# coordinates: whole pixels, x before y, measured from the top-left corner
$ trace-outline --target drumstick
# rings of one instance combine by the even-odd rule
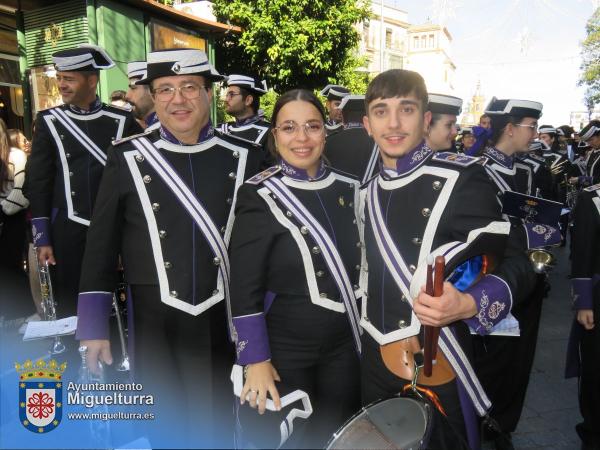
[[[443,292],[444,275],[445,267],[445,260],[444,256],[437,256],[435,260],[435,275],[433,293],[434,291],[434,297],[438,297],[442,296]],[[439,336],[440,331],[440,327],[434,327],[432,331],[432,339],[431,343],[432,349],[432,359],[435,360],[437,353],[437,344]]]
[[[430,377],[432,374],[432,367],[435,350],[432,345],[434,333],[434,327],[424,325],[424,363],[423,372],[426,377]],[[427,268],[426,287],[425,292],[432,297],[434,294],[433,269],[434,270],[433,266],[434,260],[432,255],[427,255]]]

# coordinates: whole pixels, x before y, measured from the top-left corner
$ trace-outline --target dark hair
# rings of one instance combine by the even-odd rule
[[[524,117],[519,117],[507,115],[497,115],[495,114],[490,116],[492,131],[492,135],[489,141],[490,144],[495,146],[498,142],[502,136],[504,132],[506,127],[509,123],[513,125],[517,125],[523,121]]]
[[[277,118],[280,111],[285,105],[293,101],[303,101],[312,104],[319,112],[324,123],[326,121],[326,117],[323,105],[316,95],[311,91],[303,89],[294,89],[281,95],[276,102],[274,106],[271,118],[271,123],[273,127],[277,127]],[[267,145],[270,152],[274,157],[277,157],[277,153],[273,133],[271,132],[268,137],[268,141]]]
[[[243,102],[248,96],[252,96],[252,102],[250,106],[255,114],[257,113],[260,106],[260,96],[241,86],[237,86],[239,87]]]
[[[110,94],[111,101],[124,100],[125,100],[126,96],[126,92],[122,90],[115,90]]]
[[[379,74],[369,83],[365,97],[365,107],[368,114],[369,103],[379,98],[385,99],[390,98],[410,95],[414,95],[421,103],[423,113],[427,110],[428,98],[427,89],[423,78],[419,73],[412,71],[400,69],[391,69]]]
[[[547,134],[554,138],[554,139],[550,148],[551,151],[558,151],[560,148],[559,137],[557,132],[540,132],[540,134]],[[538,127],[538,130],[542,128],[554,128],[550,125],[542,125]]]
[[[491,116],[489,114],[485,113],[481,115],[479,119],[480,122],[482,118],[490,118],[491,120]]]

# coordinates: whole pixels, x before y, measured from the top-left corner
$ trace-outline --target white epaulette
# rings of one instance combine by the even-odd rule
[[[281,171],[281,166],[277,165],[269,168],[261,172],[246,180],[246,183],[254,185],[258,185],[267,179]]]
[[[125,137],[118,139],[113,140],[111,143],[114,146],[119,145],[125,142],[127,142],[133,139],[144,136],[150,134],[155,130],[153,129],[147,129],[140,133],[136,134]]]
[[[464,155],[459,154],[451,152],[437,152],[433,154],[432,160],[436,161],[443,162],[464,167],[467,167],[477,163],[480,161],[480,157],[475,157]]]
[[[584,188],[584,190],[588,192],[592,192],[596,191],[600,189],[600,183]]]

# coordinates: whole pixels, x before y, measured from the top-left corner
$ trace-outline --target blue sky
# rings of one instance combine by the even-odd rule
[[[541,101],[544,105],[544,114],[540,122],[557,126],[569,122],[569,112],[576,110],[585,110],[583,103],[583,89],[576,85],[580,71],[580,43],[585,37],[585,23],[599,4],[598,0],[384,0],[389,4],[407,12],[409,23],[420,24],[431,18],[433,22],[441,13],[445,17],[445,24],[453,38],[452,47],[452,58],[457,67],[455,78],[456,95],[462,97],[467,103],[473,95],[477,81],[481,81],[482,90],[488,99],[494,96],[501,98],[511,97]],[[372,0],[376,5],[380,0]]]

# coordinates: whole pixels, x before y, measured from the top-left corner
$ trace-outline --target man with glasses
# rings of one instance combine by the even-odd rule
[[[225,299],[229,291],[229,268],[227,250],[237,189],[249,175],[256,173],[259,161],[242,141],[215,132],[209,118],[213,82],[223,79],[209,62],[204,52],[192,49],[171,49],[148,54],[147,76],[138,83],[150,86],[160,126],[157,130],[117,142],[109,151],[107,167],[100,187],[96,213],[92,219],[83,265],[78,308],[79,323],[77,337],[89,350],[88,362],[92,370],[97,370],[98,360],[109,365],[112,361],[107,325],[111,302],[112,270],[121,255],[125,278],[131,289],[133,320],[129,333],[135,347],[134,367],[136,381],[142,383],[146,392],[156,396],[156,419],[150,429],[151,444],[155,447],[183,447],[230,446],[231,424],[225,419],[230,402],[218,395],[229,390],[216,381],[226,384],[233,357],[226,331]]]

